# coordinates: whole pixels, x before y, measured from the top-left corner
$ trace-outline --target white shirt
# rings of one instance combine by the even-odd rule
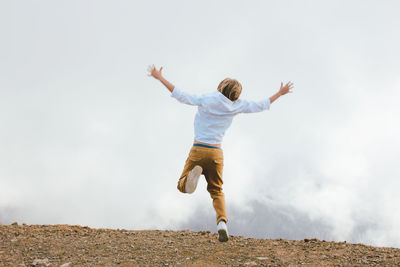
[[[171,96],[179,101],[179,102],[190,105],[198,106],[198,110],[195,116],[194,125],[195,140],[205,143],[212,144],[221,144],[224,134],[231,124],[234,116],[240,113],[246,113],[261,112],[270,108],[270,102],[269,98],[261,101],[249,101],[240,99],[233,101],[224,96],[221,92],[217,91],[203,94],[199,96],[197,95],[185,92],[176,87],[175,87],[172,92]]]

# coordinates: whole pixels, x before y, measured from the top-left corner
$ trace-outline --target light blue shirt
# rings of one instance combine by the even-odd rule
[[[261,112],[270,108],[270,102],[269,98],[261,101],[249,101],[240,99],[233,101],[224,96],[221,92],[217,91],[203,94],[199,96],[197,95],[185,92],[176,87],[175,87],[172,92],[171,96],[179,101],[179,102],[190,105],[198,106],[198,110],[195,116],[194,123],[195,140],[205,143],[212,144],[221,144],[224,134],[231,124],[234,116],[240,113],[248,113]]]

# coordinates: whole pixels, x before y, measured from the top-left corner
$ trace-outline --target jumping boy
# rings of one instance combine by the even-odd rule
[[[194,121],[194,131],[195,135],[194,142],[187,159],[182,173],[179,179],[177,187],[180,192],[192,194],[195,191],[200,175],[203,174],[207,182],[207,189],[213,201],[213,206],[216,212],[217,229],[219,236],[219,241],[224,242],[228,240],[227,220],[224,194],[222,191],[223,153],[221,145],[224,134],[231,124],[234,116],[241,113],[247,113],[260,112],[270,108],[270,104],[283,95],[292,92],[293,85],[290,81],[285,85],[281,84],[279,91],[271,97],[261,101],[256,102],[239,99],[242,90],[242,86],[237,80],[233,79],[227,78],[220,82],[217,91],[203,94],[199,96],[185,92],[177,88],[162,76],[162,66],[158,71],[153,64],[148,69],[149,75],[160,81],[172,94],[170,95],[180,102],[185,104],[199,106]]]

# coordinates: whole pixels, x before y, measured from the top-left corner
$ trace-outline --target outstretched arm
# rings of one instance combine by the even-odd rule
[[[289,82],[285,85],[284,87],[282,82],[281,86],[279,91],[271,97],[261,101],[253,101],[241,100],[239,101],[243,104],[242,105],[240,109],[240,113],[249,113],[260,112],[262,111],[270,108],[270,104],[280,97],[280,96],[284,95],[288,93],[292,93],[291,89],[293,88],[293,83]]]
[[[156,69],[154,65],[148,67],[148,76],[151,76],[158,80],[172,93],[173,90],[175,86],[168,81],[163,77],[161,72],[162,72],[163,67],[162,67],[158,70]]]
[[[148,76],[151,76],[160,81],[171,93],[171,97],[172,97],[176,99],[180,102],[185,104],[198,106],[201,105],[201,96],[197,96],[197,95],[185,92],[177,88],[163,77],[161,72],[163,68],[162,66],[158,71],[153,64],[152,66],[151,66],[149,66],[148,71]]]
[[[292,93],[291,89],[294,87],[293,83],[289,82],[284,86],[283,87],[283,82],[281,82],[280,90],[275,94],[268,99],[270,99],[270,103],[272,103],[281,96],[286,94],[290,92],[291,93]]]

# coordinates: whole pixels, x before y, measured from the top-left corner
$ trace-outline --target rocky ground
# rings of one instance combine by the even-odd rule
[[[87,227],[64,225],[19,225],[15,223],[11,225],[0,225],[0,266],[158,266],[301,266],[376,266],[400,266],[400,249],[381,247],[373,247],[360,244],[351,244],[343,242],[328,242],[315,239],[307,239],[298,241],[277,239],[276,240],[247,238],[240,236],[232,236],[228,242],[224,243],[219,242],[215,233],[208,232],[174,231],[135,231],[120,229],[115,230],[107,229],[94,229]]]

